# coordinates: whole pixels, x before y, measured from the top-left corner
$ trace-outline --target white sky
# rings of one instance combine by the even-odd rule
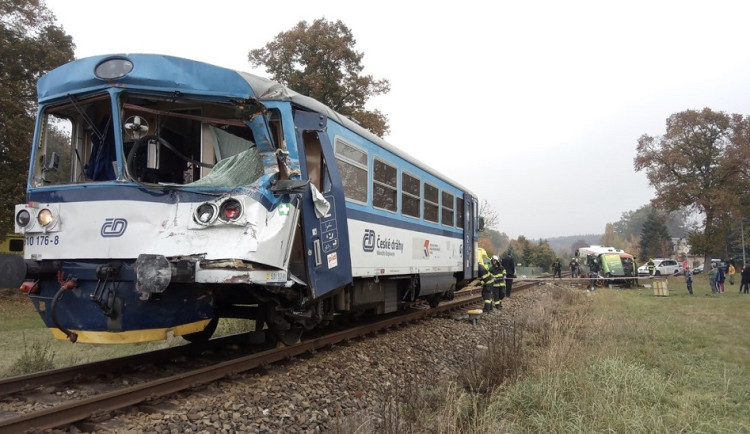
[[[247,59],[248,52],[265,44],[300,21],[340,20],[355,34],[357,51],[364,52],[364,73],[391,81],[391,93],[373,98],[368,106],[387,114],[392,132],[385,139],[465,186],[492,205],[500,216],[499,230],[516,239],[520,234],[533,239],[604,232],[605,223],[618,221],[623,212],[639,209],[655,195],[644,174],[632,171],[638,136],[664,134],[666,118],[677,112],[708,107],[713,110],[750,115],[750,1],[687,1],[633,0],[621,2],[567,0],[507,1],[467,0],[459,2],[359,1],[135,0],[46,0],[47,6],[74,41],[78,58],[101,54],[145,52],[179,56],[267,76],[264,70],[253,69]]]

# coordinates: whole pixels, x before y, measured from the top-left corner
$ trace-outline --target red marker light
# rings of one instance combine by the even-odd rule
[[[242,213],[242,206],[240,202],[235,199],[231,198],[226,200],[221,204],[220,209],[220,219],[224,221],[233,221],[239,219]]]

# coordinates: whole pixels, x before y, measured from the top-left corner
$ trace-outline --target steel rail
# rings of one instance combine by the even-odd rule
[[[103,393],[76,401],[61,404],[24,415],[0,420],[0,433],[16,433],[33,429],[49,429],[77,422],[93,416],[138,404],[145,401],[218,380],[225,377],[261,367],[342,342],[448,311],[462,308],[476,304],[479,298],[470,296],[466,299],[429,309],[419,310],[355,328],[337,332],[291,346],[269,350],[208,366],[191,371],[113,391]]]
[[[336,332],[290,346],[263,351],[163,378],[74,401],[65,403],[19,416],[4,419],[0,419],[0,433],[15,433],[29,430],[50,429],[78,422],[85,419],[142,403],[142,402],[215,381],[227,377],[275,363],[364,336],[443,313],[475,306],[482,301],[479,293],[481,288],[471,288],[457,293],[457,299],[429,309],[421,309],[350,329]],[[74,370],[72,368],[65,368],[41,374],[36,379],[33,375],[27,376],[26,387],[32,383],[42,385],[44,381],[65,382],[65,372]],[[123,360],[131,361],[138,360],[143,364],[144,353],[95,363],[97,369],[106,370],[108,366],[120,366]],[[523,284],[523,279],[517,279],[520,284],[514,288],[519,291],[538,284],[536,280]],[[12,380],[0,384],[12,384]]]

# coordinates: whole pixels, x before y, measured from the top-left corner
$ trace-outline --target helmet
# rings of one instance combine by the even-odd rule
[[[493,255],[495,256],[492,256],[492,260],[497,261],[499,261],[499,257],[497,255]]]

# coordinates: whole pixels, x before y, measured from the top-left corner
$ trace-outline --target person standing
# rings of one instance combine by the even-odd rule
[[[718,294],[717,276],[718,272],[716,264],[712,262],[711,265],[711,269],[708,273],[709,282],[712,294],[712,296],[717,296]]]
[[[588,276],[590,280],[590,290],[593,291],[595,290],[598,284],[599,273],[600,267],[598,258],[590,258],[589,268],[590,272]]]
[[[573,278],[577,278],[578,276],[578,264],[576,259],[572,258],[570,262],[569,266],[571,270],[571,277]]]
[[[490,312],[492,309],[492,305],[493,301],[492,299],[493,283],[494,279],[492,275],[480,260],[478,267],[478,276],[482,285],[482,298],[484,302],[483,312]]]
[[[626,285],[629,289],[632,285],[633,287],[633,282],[632,278],[634,277],[634,266],[632,258],[626,258],[622,261],[623,265],[623,269],[624,275],[626,279]]]
[[[717,266],[716,282],[719,294],[720,293],[724,293],[725,287],[724,289],[724,285],[726,278],[726,274],[724,268],[725,267]]]
[[[745,264],[741,273],[741,279],[740,292],[742,293],[744,287],[744,293],[748,295],[750,288],[750,264]]]
[[[729,284],[732,285],[734,284],[734,276],[736,272],[734,265],[731,261],[728,266],[728,273],[727,271]]]
[[[693,295],[693,290],[692,286],[693,282],[693,274],[689,266],[685,269],[684,273],[685,275],[686,284],[689,295]]]
[[[655,264],[653,258],[649,258],[649,260],[647,263],[647,268],[650,276],[654,276],[655,268]]]
[[[506,277],[505,284],[506,282],[505,291],[505,296],[510,298],[513,284],[513,280],[516,276],[515,275],[515,264],[513,259],[509,253],[506,253],[504,257],[502,258],[501,263],[506,272]]]
[[[494,309],[498,310],[498,311],[502,309],[502,301],[505,296],[505,281],[506,271],[502,266],[498,257],[494,255],[491,260],[491,266],[489,271],[493,278],[493,287]]]
[[[558,276],[561,280],[561,264],[559,258],[557,258],[553,264],[553,279]]]

